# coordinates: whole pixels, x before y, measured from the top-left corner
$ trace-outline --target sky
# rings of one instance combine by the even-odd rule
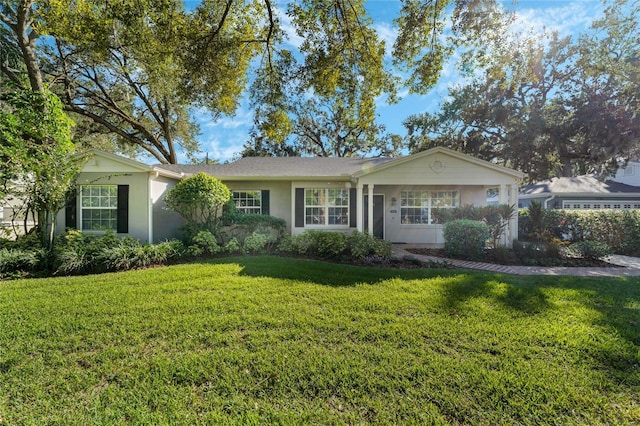
[[[501,1],[505,8],[516,11],[518,28],[541,32],[545,30],[557,30],[561,36],[576,35],[586,30],[594,19],[602,15],[604,6],[601,0],[559,0],[551,1],[519,0],[514,4],[511,0]],[[202,152],[201,158],[207,153],[209,158],[223,163],[236,159],[248,139],[253,120],[253,115],[247,98],[243,98],[234,116],[218,118],[214,123],[204,110],[195,115],[201,129],[199,140]],[[463,81],[450,63],[445,68],[437,85],[427,95],[411,95],[405,89],[400,90],[401,101],[391,106],[380,99],[378,106],[378,122],[386,127],[387,132],[403,136],[407,133],[402,123],[408,116],[418,113],[437,110],[438,106],[447,93],[448,88]],[[386,42],[388,56],[396,35],[393,20],[399,14],[400,4],[397,0],[367,0],[366,8],[380,37]],[[295,48],[301,41],[294,33],[285,15],[281,14],[281,20],[290,37],[288,44]],[[181,157],[180,162],[186,162],[186,157]]]

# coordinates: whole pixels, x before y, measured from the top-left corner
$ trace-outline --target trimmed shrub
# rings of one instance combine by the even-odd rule
[[[375,256],[383,258],[389,258],[392,250],[392,244],[387,241],[381,240],[367,233],[364,233],[355,231],[349,235],[347,242],[351,256],[356,259],[363,259],[370,256]]]
[[[262,234],[255,232],[245,238],[242,249],[243,253],[247,254],[250,253],[261,253],[265,251],[268,244],[274,241],[274,236]]]
[[[388,258],[391,254],[391,243],[379,239],[366,233],[354,232],[349,235],[338,232],[330,232],[315,230],[308,230],[301,234],[284,239],[279,246],[280,251],[302,255],[315,256],[327,259],[337,259],[345,257],[349,257],[360,260],[370,256],[376,256],[382,258]]]
[[[202,230],[192,237],[192,244],[189,246],[190,252],[197,252],[197,255],[206,254],[212,255],[219,253],[223,249],[218,245],[216,237],[209,231],[207,230]]]
[[[231,198],[231,193],[227,186],[214,177],[202,172],[179,181],[175,186],[168,190],[164,198],[167,208],[176,212],[185,218],[189,224],[193,224],[201,226],[205,229],[215,230],[219,223],[219,212],[224,204]]]
[[[223,251],[227,253],[236,253],[241,252],[242,248],[240,244],[236,238],[234,237],[229,240],[223,247]]]
[[[487,226],[484,222],[463,219],[449,222],[444,225],[445,250],[450,257],[478,260],[483,259],[487,240],[489,237],[489,230]]]

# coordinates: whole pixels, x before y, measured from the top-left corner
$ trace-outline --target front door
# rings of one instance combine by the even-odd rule
[[[376,238],[384,239],[384,195],[377,195],[373,194],[373,234]],[[364,195],[364,207],[363,211],[364,215],[364,231],[368,230],[368,195]]]

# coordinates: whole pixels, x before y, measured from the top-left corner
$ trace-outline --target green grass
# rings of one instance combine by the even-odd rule
[[[249,257],[95,276],[0,282],[0,424],[399,424],[632,424],[640,422],[640,282],[636,279],[591,279],[567,277],[518,277],[449,270],[400,270],[359,267],[274,257]]]

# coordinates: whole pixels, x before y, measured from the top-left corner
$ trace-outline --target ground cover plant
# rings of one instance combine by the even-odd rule
[[[516,277],[451,270],[404,270],[360,267],[298,259],[261,256],[218,259],[207,262],[100,275],[0,282],[0,419],[7,424],[399,424],[637,424],[640,420],[640,282],[637,278],[593,279],[566,277]]]

